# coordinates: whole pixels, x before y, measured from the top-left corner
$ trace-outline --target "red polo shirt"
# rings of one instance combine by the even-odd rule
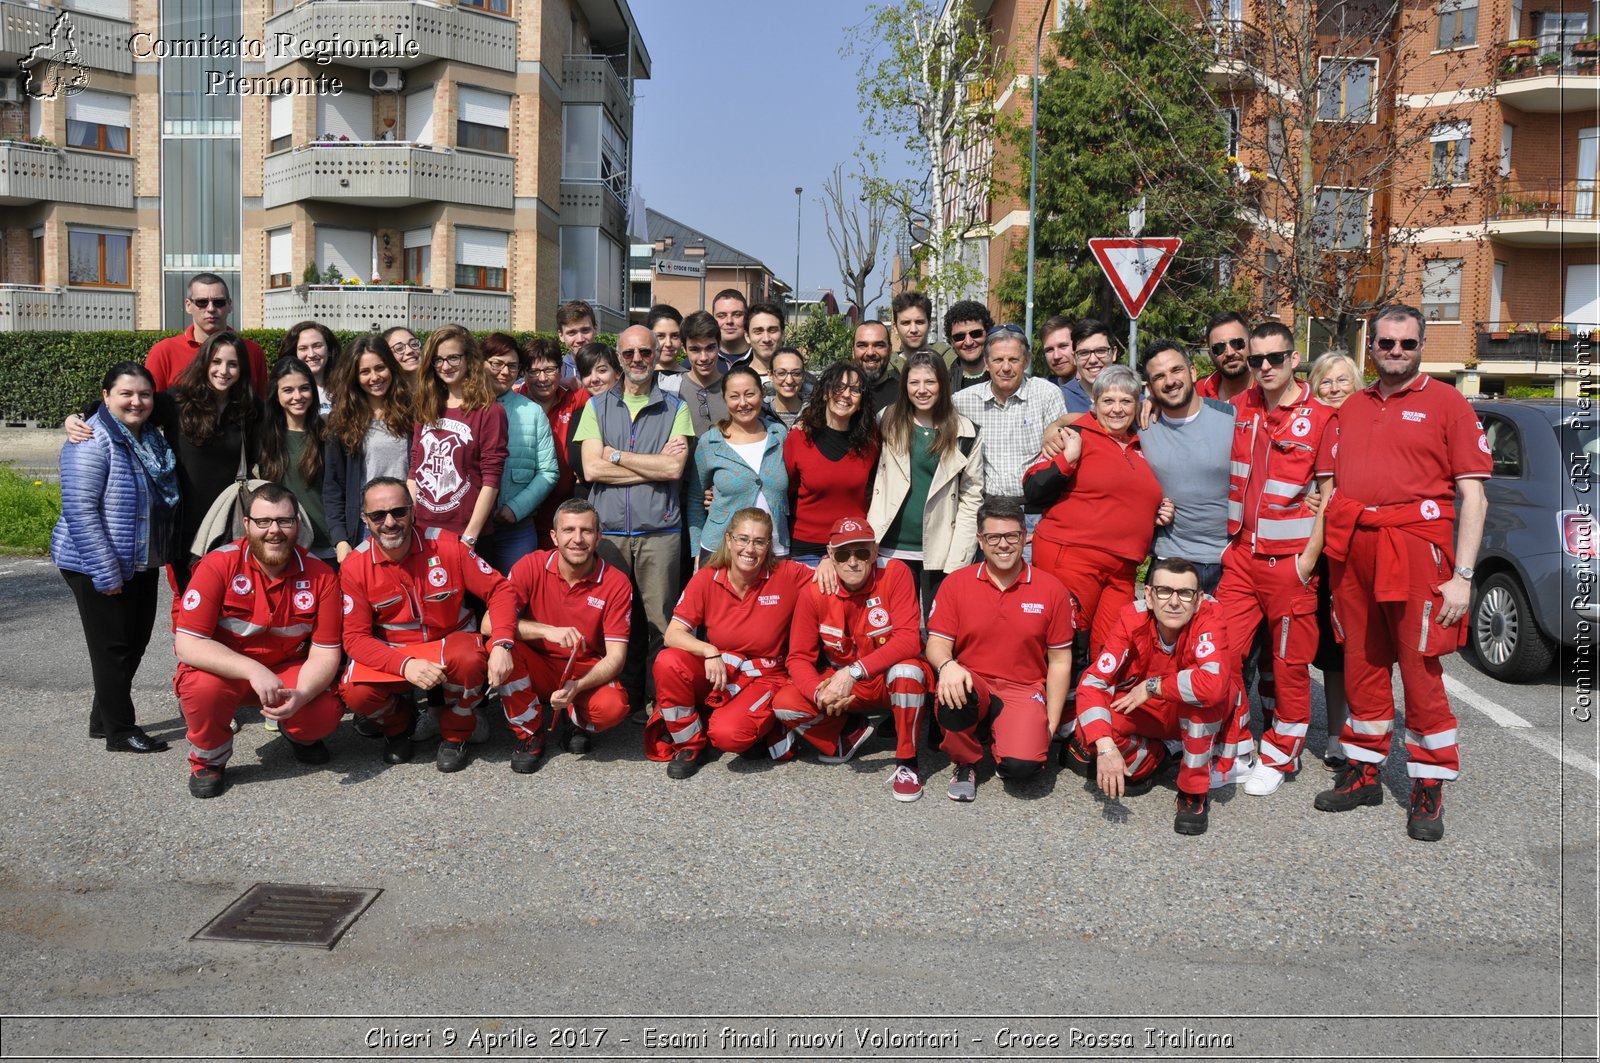
[[[508,578],[518,597],[519,616],[552,626],[576,627],[586,642],[579,655],[589,660],[602,657],[604,642],[628,643],[631,631],[630,616],[633,594],[630,581],[621,571],[596,558],[594,571],[571,586],[561,574],[558,551],[551,549],[526,555],[514,565]],[[544,639],[528,645],[533,651],[547,657],[564,661],[572,651]]]
[[[1406,388],[1384,399],[1376,383],[1351,395],[1338,409],[1335,420],[1338,436],[1332,465],[1337,489],[1366,506],[1399,504],[1424,499],[1452,499],[1457,478],[1488,478],[1493,470],[1488,442],[1475,411],[1459,391],[1422,373]]]
[[[169,389],[197,354],[202,344],[194,339],[194,327],[192,323],[182,334],[161,340],[152,346],[146,357],[145,366],[154,379],[156,392]],[[262,348],[252,340],[244,339],[255,394],[259,399],[265,395],[268,382],[267,367]]]
[[[987,562],[980,562],[949,575],[938,590],[929,621],[929,635],[951,640],[955,657],[963,667],[982,676],[1032,686],[1044,684],[1047,674],[1047,649],[1070,648],[1076,624],[1071,598],[1063,584],[1049,573],[1024,562],[1020,575],[1005,590],[997,586],[988,573]]]
[[[268,577],[260,568],[243,538],[207,554],[194,568],[187,590],[174,607],[175,631],[216,642],[271,668],[305,659],[309,646],[338,649],[341,644],[341,599],[338,580],[330,566],[297,548],[283,571],[276,577]]]
[[[763,671],[782,675],[792,617],[801,594],[812,579],[812,571],[796,561],[783,560],[740,598],[728,583],[726,568],[701,568],[690,580],[673,612],[673,620],[693,631],[704,626],[706,641],[719,649],[747,659],[763,659],[771,663]]]

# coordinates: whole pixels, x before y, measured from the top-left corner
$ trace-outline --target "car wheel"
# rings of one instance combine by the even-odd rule
[[[1492,677],[1505,682],[1523,682],[1542,676],[1554,658],[1554,647],[1538,628],[1528,598],[1514,574],[1500,571],[1486,579],[1477,591],[1469,632],[1470,644],[1480,667]]]

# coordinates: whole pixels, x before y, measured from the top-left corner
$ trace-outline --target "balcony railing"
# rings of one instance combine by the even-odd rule
[[[581,54],[563,56],[563,96],[566,103],[599,103],[624,120],[631,112],[631,90],[628,83],[617,69],[617,57]]]
[[[1558,46],[1543,44],[1525,44],[1515,41],[1503,43],[1498,47],[1496,59],[1501,80],[1510,80],[1553,75],[1595,75],[1597,71],[1597,60],[1600,56],[1600,44],[1585,38]],[[1541,64],[1540,60],[1551,56],[1559,56],[1557,62]]]
[[[129,41],[134,29],[131,22],[94,14],[73,8],[71,12],[72,40],[78,54],[78,61],[85,67],[122,73],[132,73],[133,59]],[[53,28],[63,12],[57,8],[43,8],[33,3],[23,3],[18,0],[0,0],[0,68],[15,67],[18,62],[34,54],[34,49],[51,41]],[[48,63],[54,56],[46,51],[38,54]]]
[[[1600,182],[1592,179],[1563,181],[1556,179],[1525,181],[1503,186],[1490,213],[1490,220],[1562,219],[1593,220],[1600,218]]]
[[[93,290],[21,285],[0,284],[0,331],[96,331],[133,329],[135,296],[132,290]]]
[[[134,207],[133,182],[133,162],[131,156],[72,150],[17,141],[0,141],[0,203],[53,201],[105,207],[130,208]]]
[[[357,285],[295,287],[269,290],[263,296],[265,328],[287,328],[300,320],[313,319],[337,329],[378,331],[401,324],[422,332],[454,322],[479,331],[511,328],[511,293],[363,284]]]
[[[263,187],[266,208],[302,200],[354,200],[393,203],[435,201],[507,209],[514,205],[514,160],[508,156],[390,141],[372,142],[322,141],[267,156],[264,164]]]
[[[1481,321],[1475,322],[1476,354],[1479,361],[1509,361],[1559,364],[1575,362],[1579,347],[1593,342],[1595,325],[1591,323]]]
[[[517,21],[458,6],[407,0],[301,0],[293,6],[271,15],[266,24],[270,42],[283,32],[298,41],[365,40],[379,39],[416,43],[419,54],[416,58],[397,58],[382,56],[340,57],[339,63],[363,68],[415,66],[436,59],[446,59],[509,72],[517,69]],[[265,69],[268,74],[299,57],[268,46],[265,58]]]
[[[1219,62],[1258,65],[1262,54],[1265,39],[1262,32],[1249,23],[1235,20],[1209,20],[1198,25],[1200,32],[1211,37],[1215,54]]]

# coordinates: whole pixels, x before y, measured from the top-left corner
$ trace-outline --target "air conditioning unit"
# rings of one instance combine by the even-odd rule
[[[13,78],[0,79],[0,103],[8,103],[13,104],[22,102],[23,96],[20,80]]]
[[[397,93],[402,90],[404,82],[403,71],[398,68],[377,68],[370,71],[369,78],[369,88],[374,92]]]

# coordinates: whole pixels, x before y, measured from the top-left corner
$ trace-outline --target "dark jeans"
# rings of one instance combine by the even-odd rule
[[[132,684],[152,634],[158,599],[158,570],[136,573],[115,596],[96,591],[91,576],[74,571],[61,570],[77,602],[88,651],[95,693],[89,720],[90,731],[104,731],[107,741],[120,740],[138,731],[131,691]]]
[[[944,571],[930,571],[925,568],[923,562],[906,559],[898,559],[912,571],[921,609],[921,625],[925,636],[928,618],[936,594],[946,575]]]

